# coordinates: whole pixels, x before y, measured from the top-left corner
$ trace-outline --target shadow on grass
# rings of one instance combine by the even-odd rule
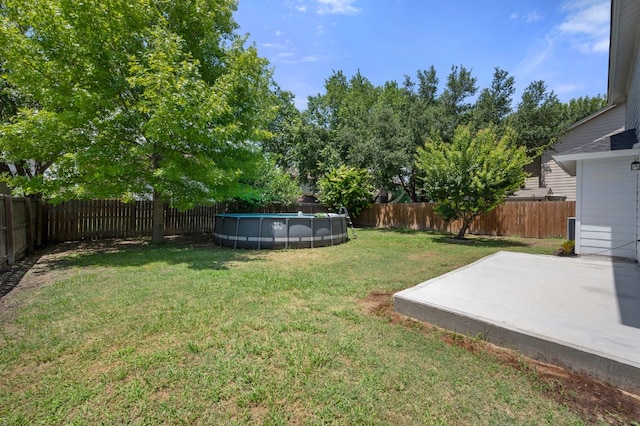
[[[473,237],[462,240],[456,240],[453,235],[443,235],[439,238],[434,238],[433,243],[453,245],[467,245],[470,247],[497,248],[524,247],[529,247],[530,244],[505,238],[495,237]]]
[[[391,233],[405,235],[425,235],[430,236],[434,243],[464,246],[490,248],[528,247],[531,245],[521,241],[512,240],[507,237],[493,237],[469,235],[463,240],[455,240],[455,234],[435,231],[410,229],[406,228],[387,228],[378,230],[385,233]]]
[[[451,237],[454,234],[450,234],[436,231],[424,230],[418,230],[407,228],[373,228],[369,227],[365,228],[364,227],[360,229],[369,229],[378,231],[382,233],[391,233],[405,235],[414,235],[421,234],[435,236],[447,236]]]
[[[258,251],[246,250],[234,250],[216,245],[211,236],[186,237],[168,237],[165,244],[152,244],[149,239],[108,240],[74,243],[65,243],[55,248],[52,252],[65,253],[57,262],[52,262],[51,269],[63,268],[73,266],[90,266],[127,267],[143,266],[152,263],[175,264],[186,264],[189,268],[197,270],[227,270],[231,263],[259,260],[263,257]]]

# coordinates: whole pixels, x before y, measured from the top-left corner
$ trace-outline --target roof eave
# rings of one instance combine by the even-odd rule
[[[617,49],[619,37],[619,31],[620,1],[612,0],[611,8],[610,27],[610,39],[609,56],[607,101],[608,105],[613,105],[619,102],[615,84],[619,82],[616,78],[617,62]]]
[[[577,122],[576,122],[569,126],[567,130],[567,132],[572,130],[590,121],[611,110],[619,106],[621,104],[608,104],[608,105],[596,112]]]
[[[565,154],[553,155],[552,158],[565,172],[572,176],[576,176],[577,162],[581,160],[602,159],[606,159],[624,157],[635,157],[640,156],[640,147],[634,147],[635,148],[629,149],[583,153]]]

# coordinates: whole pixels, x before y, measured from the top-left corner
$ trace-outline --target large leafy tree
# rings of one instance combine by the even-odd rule
[[[568,103],[564,104],[564,119],[563,130],[565,131],[573,124],[597,112],[605,107],[607,102],[606,97],[598,95],[600,96],[591,97],[587,96],[571,99]]]
[[[475,131],[485,128],[493,128],[499,140],[508,127],[515,131],[515,141],[525,147],[533,158],[551,145],[570,124],[594,111],[601,103],[601,98],[581,98],[562,105],[553,92],[548,92],[544,81],[533,82],[525,91],[514,113],[512,105],[516,80],[506,71],[495,67],[491,86],[481,89],[475,102],[470,101],[478,91],[477,81],[470,70],[462,66],[454,66],[446,78],[442,92],[438,94],[439,80],[434,67],[418,71],[414,79],[406,76],[402,85],[390,80],[381,86],[375,86],[359,72],[349,79],[342,71],[334,72],[325,82],[325,92],[308,98],[308,109],[298,115],[290,97],[280,97],[279,117],[275,122],[274,133],[285,132],[266,143],[269,151],[277,154],[281,165],[297,170],[302,180],[317,186],[318,179],[342,165],[367,169],[371,174],[376,187],[394,191],[400,187],[413,202],[425,199],[421,187],[421,172],[414,164],[415,154],[428,138],[441,139],[449,144],[453,139],[454,131],[459,125],[469,126]]]
[[[290,207],[294,205],[302,194],[301,190],[295,179],[292,178],[288,171],[279,166],[276,160],[270,156],[265,156],[264,161],[257,165],[257,173],[245,182],[252,190],[243,192],[242,196],[234,198],[234,201],[244,208],[250,210],[254,210],[264,206],[273,205],[277,205],[283,207]]]
[[[474,218],[484,212],[490,211],[505,200],[506,196],[518,189],[524,182],[526,175],[523,168],[529,162],[524,147],[515,145],[515,134],[508,130],[500,138],[492,127],[473,132],[469,126],[461,126],[456,129],[452,143],[447,143],[440,139],[429,139],[423,148],[419,148],[415,165],[423,172],[424,190],[428,197],[436,203],[435,212],[446,221],[461,219],[462,223],[456,238],[463,238]]]
[[[509,125],[517,132],[517,143],[527,148],[527,153],[533,158],[538,157],[546,149],[554,144],[567,125],[564,118],[563,106],[553,91],[549,92],[544,81],[534,81],[524,90],[516,111],[509,117]]]
[[[508,72],[496,67],[494,71],[492,83],[490,87],[482,89],[474,106],[474,118],[473,120],[478,128],[493,126],[502,131],[509,115],[512,111],[512,101],[515,90],[515,80],[513,76],[509,76]]]
[[[20,92],[16,86],[12,84],[4,78],[0,77],[0,126],[3,126],[11,122],[16,116],[21,108],[34,107],[33,101],[27,98]],[[48,166],[46,162],[38,162],[31,160],[21,160],[13,162],[8,162],[6,153],[2,152],[3,147],[0,144],[0,175],[13,176],[32,176],[35,174],[42,173]],[[0,63],[0,76],[5,74],[4,64]]]
[[[458,126],[468,124],[472,118],[473,108],[473,104],[469,102],[469,98],[475,95],[478,89],[476,84],[478,79],[473,77],[471,70],[467,69],[463,66],[452,66],[450,74],[447,77],[447,81],[443,92],[439,98],[439,102],[442,108],[442,112],[439,116],[439,120],[437,132],[445,141],[451,141],[455,130]]]
[[[294,103],[294,94],[288,91],[284,91],[276,86],[274,92],[276,102],[275,109],[275,115],[267,127],[271,135],[262,142],[262,148],[278,166],[284,169],[295,169],[298,158],[297,148],[299,144],[300,136],[302,129],[302,115],[296,107]]]
[[[79,3],[62,0],[6,0],[0,9],[0,57],[4,58],[5,76],[21,93],[34,101],[34,106],[21,109],[0,134],[0,150],[8,163],[30,161],[47,166],[36,175],[11,177],[9,184],[25,193],[42,193],[54,200],[82,197],[118,196],[122,197],[151,196],[154,204],[153,241],[163,240],[163,202],[185,208],[201,202],[227,198],[241,194],[259,156],[252,141],[262,140],[266,134],[262,130],[271,116],[271,80],[266,61],[258,57],[255,47],[245,47],[244,39],[235,33],[237,26],[232,16],[237,4],[234,0],[87,0]]]
[[[298,154],[297,166],[302,177],[315,185],[320,177],[342,165],[348,165],[356,167],[367,167],[369,159],[366,155],[371,138],[371,113],[381,91],[379,87],[375,86],[359,72],[350,78],[346,77],[342,71],[337,71],[325,80],[325,93],[308,98],[308,107],[303,116],[304,123],[295,150]]]
[[[404,173],[399,176],[399,181],[404,191],[411,200],[415,202],[419,200],[420,187],[419,172],[414,166],[414,160],[417,149],[422,146],[431,133],[442,127],[441,122],[447,118],[437,93],[439,81],[435,68],[431,66],[428,70],[418,70],[416,83],[409,76],[405,76],[403,87],[406,99],[406,107],[402,112],[402,118],[410,134],[410,142],[406,149],[409,157],[405,162]]]
[[[412,139],[411,130],[407,124],[406,116],[408,111],[408,104],[404,89],[399,87],[396,82],[387,82],[382,88],[380,93],[370,111],[369,116],[369,137],[361,145],[360,153],[366,161],[360,163],[360,167],[365,167],[371,171],[373,182],[378,188],[393,189],[395,182],[402,184],[406,182],[409,171],[407,165],[411,164],[415,152],[412,148]]]

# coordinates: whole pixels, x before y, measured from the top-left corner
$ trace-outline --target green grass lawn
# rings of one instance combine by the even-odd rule
[[[479,239],[472,245],[446,243],[442,235],[421,232],[358,230],[359,238],[342,245],[317,249],[270,251],[238,251],[213,247],[189,247],[174,243],[158,246],[131,244],[104,251],[71,251],[58,258],[45,273],[25,277],[31,282],[42,280],[45,284],[11,294],[13,309],[2,314],[0,341],[0,424],[286,424],[581,424],[578,416],[544,396],[543,385],[531,375],[509,367],[487,354],[470,352],[444,342],[440,331],[392,323],[388,318],[368,314],[361,301],[371,292],[401,290],[500,250],[551,254],[561,240]]]

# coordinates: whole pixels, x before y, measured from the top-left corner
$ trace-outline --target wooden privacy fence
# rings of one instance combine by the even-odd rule
[[[489,213],[483,214],[476,218],[471,225],[469,232],[473,234],[503,236],[517,236],[533,238],[566,237],[567,233],[567,218],[575,216],[575,201],[523,201],[521,202],[507,202],[497,207]],[[433,203],[406,203],[404,204],[376,204],[369,208],[362,210],[355,220],[356,224],[360,226],[387,228],[404,228],[457,233],[461,225],[461,221],[454,221],[447,224],[433,212]]]
[[[76,200],[54,205],[46,205],[47,224],[46,232],[47,242],[56,242],[113,238],[127,238],[145,236],[150,236],[152,232],[152,201],[142,201],[127,203],[117,200]],[[233,203],[217,203],[210,206],[200,206],[184,211],[180,211],[165,204],[164,211],[164,227],[166,235],[188,235],[213,233],[215,214],[236,212],[243,209],[240,205]],[[322,206],[311,204],[301,204],[287,209],[277,205],[265,206],[254,211],[258,212],[302,211],[312,213],[327,210]]]
[[[47,205],[46,209],[48,221],[47,226],[47,241],[54,242],[85,240],[93,240],[109,238],[128,238],[152,235],[152,212],[153,203],[149,201],[142,201],[127,203],[117,200],[74,200],[54,205]],[[222,211],[219,204],[211,206],[199,207],[182,212],[164,205],[165,235],[182,234],[186,235],[210,232],[213,228],[214,216]]]
[[[0,268],[9,265],[13,265],[18,260],[32,252],[34,248],[42,243],[42,230],[39,224],[43,224],[41,204],[36,200],[25,198],[16,198],[6,195],[0,195]]]
[[[41,201],[0,195],[0,267],[11,265],[31,252],[33,248],[48,242],[138,237],[152,235],[152,203],[145,201],[126,203],[116,200],[77,200],[51,206]],[[472,223],[469,232],[475,234],[543,238],[567,235],[567,219],[575,215],[575,202],[526,202],[507,202],[488,213],[480,216]],[[404,228],[450,232],[457,232],[461,222],[444,223],[433,211],[433,203],[408,203],[404,204],[377,204],[370,208],[363,210],[355,220],[356,225],[389,228]],[[183,212],[165,205],[164,214],[166,235],[184,235],[210,233],[214,231],[214,215],[248,210],[240,205],[231,203],[219,203],[209,206],[201,206]],[[289,208],[275,205],[261,207],[254,212],[302,211],[306,213],[327,212],[326,208],[318,204],[300,204]]]

